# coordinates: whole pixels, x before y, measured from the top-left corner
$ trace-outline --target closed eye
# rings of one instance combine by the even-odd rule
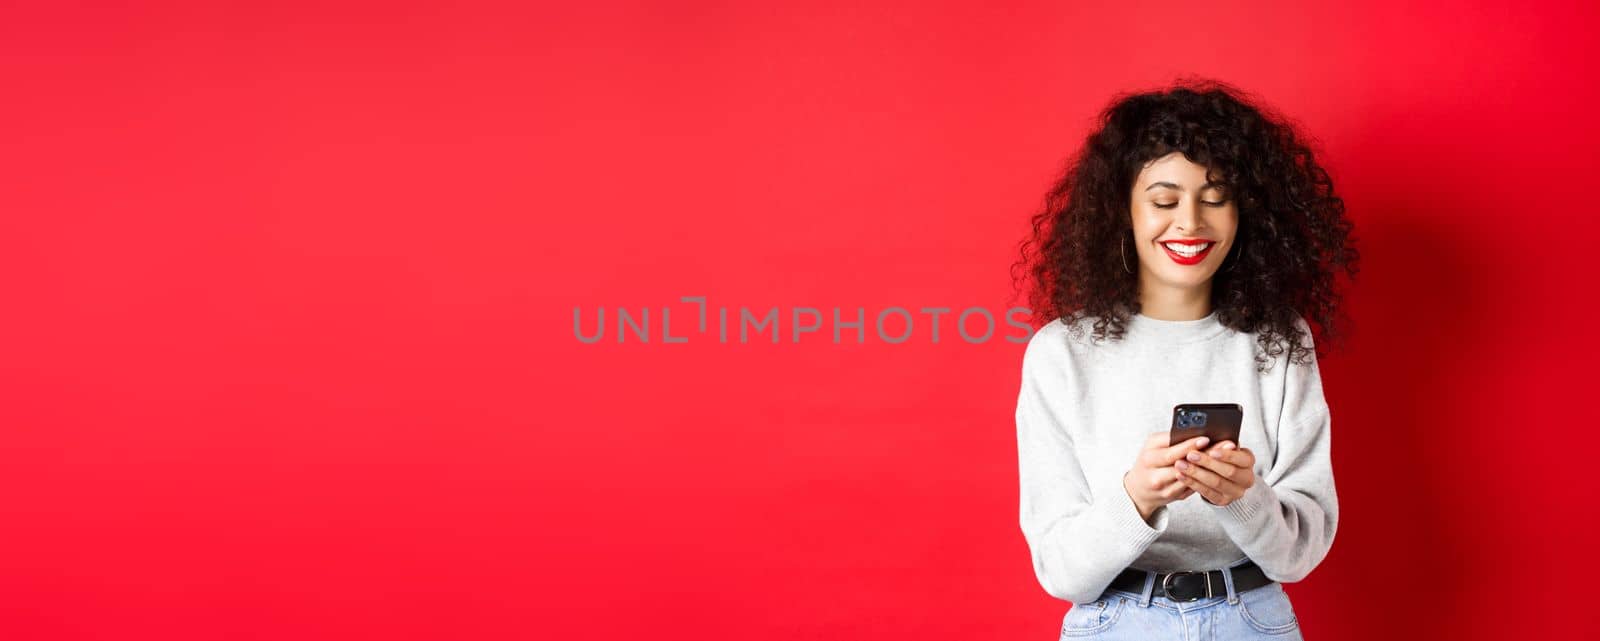
[[[1226,205],[1227,201],[1216,202],[1204,201],[1200,201],[1205,205],[1213,207],[1220,207]],[[1155,203],[1153,204],[1156,208],[1163,209],[1170,209],[1176,207],[1178,203],[1164,204]]]

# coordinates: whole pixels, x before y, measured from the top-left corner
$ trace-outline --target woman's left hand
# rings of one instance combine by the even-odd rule
[[[1192,452],[1184,459],[1178,460],[1175,464],[1179,472],[1179,479],[1209,503],[1219,506],[1224,506],[1241,497],[1255,483],[1254,464],[1256,459],[1250,450],[1238,447],[1233,441],[1224,441],[1216,444],[1204,453]]]

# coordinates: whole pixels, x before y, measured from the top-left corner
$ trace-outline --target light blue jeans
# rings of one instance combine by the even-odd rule
[[[1282,584],[1275,582],[1244,592],[1235,592],[1231,571],[1224,569],[1227,593],[1192,601],[1173,601],[1164,596],[1155,596],[1154,572],[1148,574],[1141,594],[1108,588],[1096,601],[1077,604],[1064,617],[1061,639],[1099,639],[1107,641],[1149,641],[1170,639],[1190,641],[1232,641],[1248,639],[1303,640],[1294,610]]]

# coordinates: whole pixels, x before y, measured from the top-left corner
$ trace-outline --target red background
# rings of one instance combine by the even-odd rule
[[[41,3],[8,6],[0,17],[5,92],[0,182],[5,347],[0,352],[0,634],[9,639],[1049,639],[1066,608],[1036,584],[1018,524],[1014,412],[1022,345],[957,341],[947,315],[942,340],[834,345],[821,333],[799,343],[580,344],[571,331],[573,309],[662,307],[696,294],[733,309],[1011,306],[1007,269],[1043,190],[1110,95],[1195,72],[1254,90],[1313,134],[1357,224],[1364,269],[1348,301],[1356,324],[1348,350],[1323,358],[1343,519],[1329,559],[1290,592],[1310,638],[1578,638],[1593,627],[1593,416],[1592,275],[1595,3],[1197,3],[1030,3],[984,10],[964,3],[577,3],[551,6],[316,2],[257,6]]]

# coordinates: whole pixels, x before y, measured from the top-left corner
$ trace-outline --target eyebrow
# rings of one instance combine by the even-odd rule
[[[1148,186],[1145,191],[1160,187],[1182,190],[1180,186],[1174,183],[1168,182],[1156,182]],[[1225,184],[1217,181],[1211,181],[1202,185],[1199,189],[1203,190],[1214,187],[1225,187]]]

